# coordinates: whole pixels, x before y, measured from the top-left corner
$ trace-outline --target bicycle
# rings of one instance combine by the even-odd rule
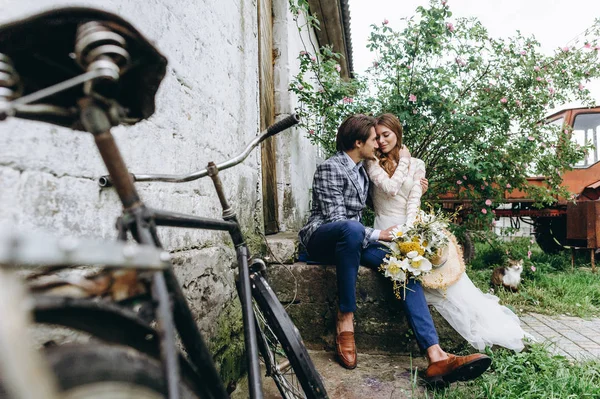
[[[78,244],[57,243],[51,252],[60,252],[59,260],[28,278],[33,291],[33,316],[36,323],[54,324],[87,332],[108,344],[54,346],[47,349],[46,358],[64,395],[70,398],[122,398],[126,389],[132,390],[134,397],[151,399],[165,395],[169,398],[227,398],[228,393],[219,377],[211,356],[157,235],[157,226],[179,227],[227,231],[235,247],[238,264],[237,289],[241,302],[250,398],[262,398],[260,360],[285,398],[327,398],[327,393],[296,328],[268,284],[263,273],[265,265],[261,259],[251,259],[235,214],[228,203],[218,173],[242,162],[259,143],[299,122],[295,115],[288,116],[259,134],[238,156],[217,165],[211,161],[206,169],[186,176],[152,175],[130,175],[110,131],[113,126],[136,123],[151,116],[155,112],[154,97],[166,71],[167,60],[130,24],[117,15],[89,8],[67,7],[46,12],[0,27],[0,121],[12,117],[37,120],[91,133],[110,176],[101,177],[100,182],[114,187],[123,206],[123,214],[117,219],[118,241],[125,241],[131,236],[140,246],[120,246],[121,257],[78,258],[73,255],[82,251]],[[222,220],[200,217],[147,208],[139,197],[133,181],[190,181],[207,176],[211,178],[223,210]],[[54,275],[53,283],[35,281],[58,270],[74,266],[74,259],[86,264],[122,265],[121,270],[105,269],[79,283],[82,297],[48,295],[58,285],[77,285]],[[14,247],[14,237],[7,241],[3,259],[0,241],[0,264],[17,264],[27,258],[27,245]],[[32,60],[53,66],[41,75]],[[186,357],[176,349],[176,333],[180,338]],[[135,260],[145,252],[144,262]],[[72,367],[74,361],[87,368]],[[103,387],[109,389],[109,393],[97,391]],[[45,263],[38,257],[38,265]]]

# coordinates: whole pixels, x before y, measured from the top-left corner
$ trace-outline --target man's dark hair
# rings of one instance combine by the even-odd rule
[[[336,140],[336,149],[339,151],[348,151],[354,149],[356,141],[366,142],[370,135],[372,128],[376,126],[376,120],[374,117],[362,114],[356,114],[358,115],[353,115],[344,120],[338,129]]]

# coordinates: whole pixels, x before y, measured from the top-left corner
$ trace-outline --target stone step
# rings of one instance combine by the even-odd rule
[[[337,311],[337,295],[335,267],[324,265],[309,265],[305,263],[297,262],[289,265],[279,264],[271,264],[267,266],[268,281],[299,330],[307,347],[316,350],[334,351],[335,318]],[[391,282],[379,272],[360,266],[357,284],[357,310],[355,314],[355,338],[359,353],[418,354],[419,350],[404,313],[401,302],[394,296]],[[430,309],[439,335],[442,348],[454,352],[464,349],[469,345],[431,306]]]

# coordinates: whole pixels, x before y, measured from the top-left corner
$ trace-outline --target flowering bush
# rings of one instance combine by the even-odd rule
[[[392,232],[393,239],[390,245],[390,251],[380,268],[386,277],[392,279],[396,296],[401,299],[400,290],[405,290],[409,278],[418,278],[431,271],[434,266],[438,266],[443,263],[442,252],[448,244],[449,240],[447,235],[448,219],[445,214],[432,212],[427,213],[420,210],[414,223],[397,226]]]
[[[427,196],[434,198],[451,190],[459,196],[473,200],[474,215],[488,220],[493,217],[493,204],[500,202],[505,190],[524,189],[540,204],[552,204],[557,196],[569,198],[570,194],[560,187],[561,173],[583,157],[589,146],[580,146],[571,140],[570,128],[541,123],[550,109],[573,100],[594,105],[586,86],[587,82],[600,76],[600,19],[588,29],[578,42],[555,50],[553,55],[542,55],[539,43],[532,37],[524,37],[519,33],[508,39],[491,38],[483,25],[475,19],[454,18],[446,1],[432,1],[428,8],[418,7],[415,16],[405,20],[405,28],[400,31],[393,30],[386,21],[372,27],[368,46],[376,56],[376,60],[366,74],[350,80],[343,80],[335,67],[339,62],[339,55],[324,48],[314,61],[309,54],[300,55],[301,69],[290,89],[298,95],[301,104],[298,110],[312,140],[330,153],[335,152],[335,133],[341,121],[350,114],[361,112],[376,114],[390,112],[398,116],[404,127],[404,140],[414,156],[423,159],[427,166],[430,184]],[[548,187],[528,187],[526,177],[532,175],[547,176]]]

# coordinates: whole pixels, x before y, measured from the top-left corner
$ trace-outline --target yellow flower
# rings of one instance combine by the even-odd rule
[[[406,255],[408,253],[412,251],[416,251],[420,254],[418,255],[423,255],[424,253],[424,249],[420,246],[418,242],[409,241],[409,242],[398,243],[398,246],[402,255]]]

